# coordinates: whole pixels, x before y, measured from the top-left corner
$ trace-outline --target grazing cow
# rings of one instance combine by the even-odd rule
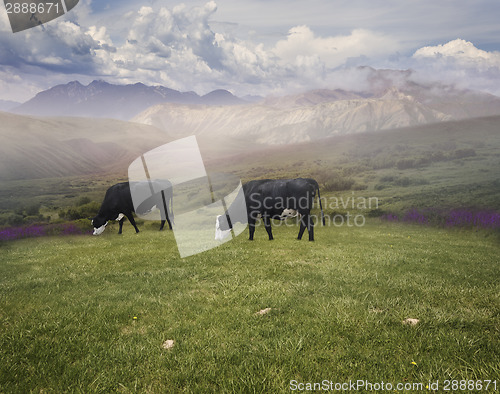
[[[298,178],[296,179],[274,180],[267,179],[251,181],[243,185],[243,191],[247,208],[246,217],[240,217],[241,213],[230,206],[224,215],[218,216],[216,224],[216,237],[220,237],[221,233],[232,228],[231,220],[234,222],[249,223],[249,240],[253,240],[256,220],[262,217],[269,239],[273,239],[270,219],[283,219],[300,215],[300,227],[297,239],[301,239],[307,227],[309,235],[309,240],[314,242],[314,224],[310,214],[314,199],[317,191],[321,210],[323,226],[325,221],[319,191],[319,184],[312,178]]]
[[[102,204],[97,216],[91,219],[94,227],[93,235],[100,235],[104,230],[109,220],[117,220],[119,223],[119,230],[118,234],[122,234],[122,228],[125,216],[130,221],[137,233],[139,232],[132,213],[135,212],[131,194],[131,189],[137,191],[136,187],[141,191],[148,192],[151,186],[149,182],[136,182],[132,183],[126,182],[113,185],[109,188],[106,193]],[[157,193],[146,199],[137,209],[137,214],[145,214],[150,211],[155,205],[161,210],[161,223],[160,230],[162,230],[166,220],[169,224],[169,228],[172,229],[170,218],[171,216],[171,208],[169,211],[169,206],[172,202],[172,187],[168,181],[162,181],[161,185],[163,189],[160,193]],[[158,191],[160,186],[153,181]]]

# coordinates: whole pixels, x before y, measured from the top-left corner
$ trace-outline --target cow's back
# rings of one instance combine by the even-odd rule
[[[260,196],[261,192],[260,187],[264,184],[269,182],[273,182],[275,180],[267,179],[260,180],[253,180],[248,182],[243,185],[243,190],[246,204],[248,212],[252,211],[257,209],[258,211],[257,201],[260,201]]]
[[[133,211],[133,204],[131,195],[129,182],[124,182],[113,185],[109,188],[106,193],[101,209],[115,213],[127,213]]]
[[[305,196],[305,195],[314,197],[317,189],[319,189],[318,183],[314,179],[310,178],[299,178],[291,180],[287,183],[287,191],[290,195],[294,195]]]

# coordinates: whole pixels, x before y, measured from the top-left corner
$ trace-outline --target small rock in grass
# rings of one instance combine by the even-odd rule
[[[256,315],[264,315],[270,312],[272,308],[266,308],[261,310],[257,312],[256,311]]]
[[[163,343],[162,347],[165,349],[169,349],[173,348],[175,343],[174,340],[167,340]]]
[[[408,318],[403,321],[403,324],[408,325],[414,326],[418,324],[419,323],[419,319],[412,318]]]

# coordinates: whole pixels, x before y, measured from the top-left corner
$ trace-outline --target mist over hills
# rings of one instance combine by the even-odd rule
[[[111,119],[93,119],[77,117],[36,117],[0,112],[0,181],[47,178],[84,175],[117,174],[121,177],[127,176],[127,170],[132,161],[147,151],[177,139],[164,131],[152,126]],[[197,137],[204,159],[208,160],[223,155],[245,152],[259,148],[254,143],[226,137],[223,145],[213,138]]]
[[[132,119],[136,122],[152,125],[164,130],[177,137],[189,135],[209,135],[215,138],[222,138],[228,136],[247,139],[261,144],[274,145],[317,140],[331,136],[391,129],[455,120],[496,115],[500,114],[500,98],[484,93],[459,90],[451,87],[439,86],[427,87],[415,84],[398,87],[392,86],[384,90],[360,93],[337,90],[315,90],[301,94],[267,99],[258,103],[235,107],[190,106],[177,104],[162,104],[149,108]]]
[[[491,124],[500,122],[500,97],[439,84],[427,85],[411,81],[409,72],[365,68],[365,81],[351,91],[336,89],[320,89],[279,97],[268,97],[257,102],[244,101],[224,90],[216,90],[202,97],[193,92],[181,92],[162,87],[149,87],[139,83],[134,85],[114,85],[101,81],[95,81],[86,86],[76,82],[60,85],[43,92],[14,110],[37,112],[40,116],[0,113],[0,180],[9,180],[119,172],[124,173],[131,161],[142,153],[178,138],[195,135],[208,158],[226,157],[254,151],[266,151],[267,147],[319,141],[338,136],[394,130],[411,132],[415,127],[429,125],[429,130],[438,130],[432,124],[446,122],[451,125],[462,125],[462,120],[471,119],[489,117]],[[116,120],[112,117],[133,117],[130,121]]]
[[[247,102],[236,97],[226,90],[216,90],[200,97],[196,92],[182,92],[162,86],[147,86],[141,83],[125,85],[116,85],[96,80],[85,86],[76,80],[65,84],[55,86],[39,93],[28,101],[9,110],[14,113],[39,116],[75,116],[95,118],[112,118],[122,120],[127,120],[149,107],[161,103],[203,104],[208,105],[232,105],[243,104]]]
[[[0,100],[0,111],[8,111],[20,105],[21,103],[9,100]]]
[[[237,97],[226,90],[219,89],[202,96],[194,92],[182,92],[162,86],[147,86],[141,83],[130,85],[116,85],[101,81],[94,81],[86,86],[76,81],[57,86],[37,94],[34,98],[10,110],[14,113],[41,116],[72,116],[128,120],[154,126],[177,138],[194,134],[208,138],[234,138],[269,145],[293,143],[315,140],[331,136],[413,126],[438,122],[496,115],[500,115],[500,97],[481,92],[461,89],[436,83],[430,84],[414,81],[411,70],[378,70],[368,67],[360,67],[348,78],[352,83],[352,90],[332,89],[319,89],[278,97],[267,97],[263,99],[247,96],[245,100]]]
[[[108,119],[95,119],[60,117],[46,117],[40,118],[0,112],[0,181],[87,175],[114,174],[120,177],[126,177],[128,167],[132,161],[145,152],[176,139],[178,137],[153,126]],[[401,135],[401,141],[414,140],[418,134],[427,145],[435,141],[441,142],[456,138],[481,141],[481,134],[486,130],[490,134],[497,130],[500,123],[500,116],[479,118],[379,131],[376,135],[370,132],[366,133],[338,135],[299,144],[277,145],[270,146],[256,143],[249,138],[237,138],[229,136],[222,138],[215,138],[210,135],[201,135],[197,137],[203,157],[209,163],[220,163],[219,167],[225,168],[235,162],[241,164],[242,160],[248,164],[260,162],[261,167],[266,159],[275,164],[293,153],[294,157],[302,151],[301,157],[316,157],[315,152],[324,159],[338,157],[338,149],[330,150],[327,146],[336,146],[336,141],[351,141],[357,148],[369,152],[373,143],[365,143],[370,140],[380,139],[379,145],[397,140]]]
[[[68,118],[38,118],[0,112],[0,180],[14,180],[92,174],[107,172],[127,168],[130,162],[138,155],[171,139],[166,133],[150,126],[115,120],[103,119]]]

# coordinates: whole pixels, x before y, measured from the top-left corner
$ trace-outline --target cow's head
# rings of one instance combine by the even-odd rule
[[[91,220],[93,227],[94,225],[94,230],[93,235],[99,235],[103,233],[108,222],[108,221],[103,218],[104,217],[97,216],[92,219]]]
[[[217,216],[215,230],[215,239],[217,240],[221,240],[221,241],[227,237],[230,233],[230,229],[231,229],[227,214],[223,215],[221,215]]]

